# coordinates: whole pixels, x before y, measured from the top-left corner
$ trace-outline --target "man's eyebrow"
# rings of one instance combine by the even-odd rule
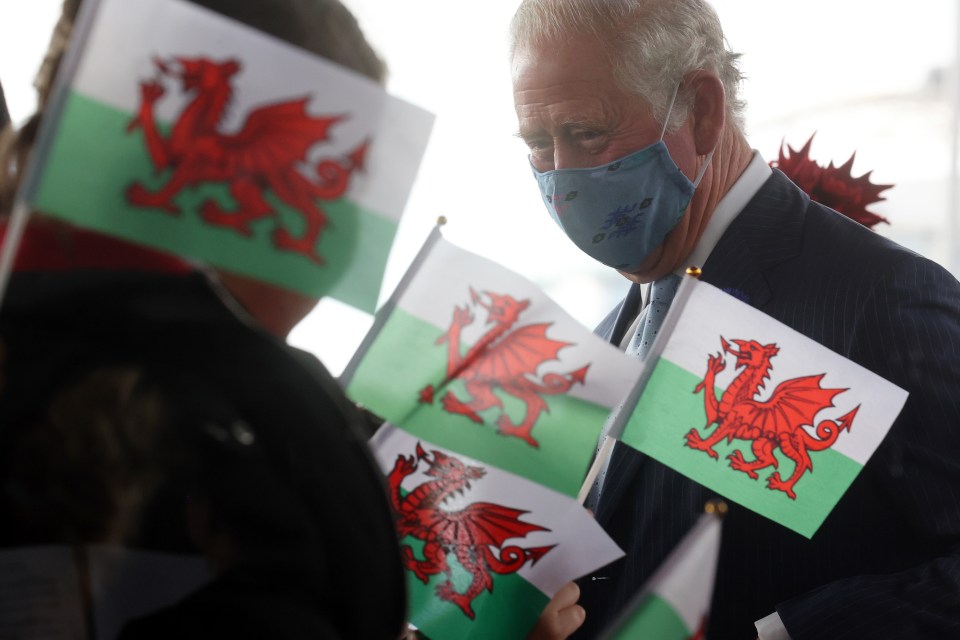
[[[598,130],[602,128],[602,126],[597,120],[586,118],[579,118],[573,117],[565,120],[560,124],[561,128],[565,130],[575,129],[587,129]]]
[[[518,129],[511,135],[514,137],[524,141],[525,142],[544,137],[544,136],[548,137],[550,136],[541,130],[528,130]]]
[[[572,117],[562,122],[559,127],[563,132],[568,132],[572,129],[579,129],[600,130],[604,127],[598,121],[587,118],[580,118]],[[511,136],[524,140],[528,140],[550,135],[545,132],[540,130],[528,130],[518,129]]]

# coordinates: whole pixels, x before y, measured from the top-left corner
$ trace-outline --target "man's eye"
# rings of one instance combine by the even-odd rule
[[[594,146],[602,143],[604,136],[600,131],[594,130],[579,130],[572,132],[572,136],[577,143],[583,146]]]
[[[552,141],[536,140],[526,142],[530,153],[529,158],[537,170],[542,171],[548,170],[552,167],[553,159],[553,146]]]
[[[541,153],[549,151],[552,149],[552,141],[544,139],[532,139],[527,141],[527,145],[531,153]]]

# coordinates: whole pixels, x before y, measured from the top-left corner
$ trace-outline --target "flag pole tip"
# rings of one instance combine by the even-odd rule
[[[445,216],[439,216],[436,221],[437,226],[443,226],[447,224],[448,220]]]
[[[716,499],[707,502],[704,507],[705,513],[722,517],[728,512],[729,508],[725,501]]]
[[[696,266],[691,266],[686,269],[686,274],[699,279],[702,273],[701,267]]]

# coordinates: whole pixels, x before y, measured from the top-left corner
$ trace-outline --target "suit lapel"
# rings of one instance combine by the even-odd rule
[[[775,294],[775,288],[771,284],[769,272],[779,264],[800,255],[803,243],[804,212],[810,199],[780,172],[775,170],[771,176],[732,223],[721,238],[703,267],[703,280],[717,287],[759,309],[763,308]]]

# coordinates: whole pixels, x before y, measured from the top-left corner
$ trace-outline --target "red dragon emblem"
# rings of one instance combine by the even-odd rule
[[[203,202],[200,212],[201,219],[212,225],[230,228],[244,236],[252,236],[250,223],[277,214],[266,198],[266,190],[303,215],[306,228],[299,239],[279,225],[274,232],[273,241],[277,248],[302,254],[319,264],[325,264],[315,247],[328,223],[327,217],[317,200],[334,200],[344,196],[352,171],[362,169],[367,143],[361,144],[341,161],[323,159],[314,166],[315,176],[309,179],[299,169],[309,149],[329,138],[329,129],[341,120],[343,116],[315,117],[305,113],[309,97],[262,106],[250,112],[238,133],[228,134],[220,132],[221,122],[233,96],[231,78],[241,70],[241,64],[233,59],[220,63],[203,58],[191,59],[177,58],[171,61],[154,59],[157,78],[140,83],[140,108],[126,129],[129,133],[141,127],[151,160],[157,172],[171,171],[167,183],[154,193],[136,181],[127,188],[126,198],[134,206],[159,209],[174,216],[181,212],[173,200],[184,188],[210,182],[227,183],[237,208],[230,212],[211,200]],[[160,80],[165,76],[179,79],[182,92],[191,94],[192,98],[175,120],[168,136],[163,137],[155,122],[155,104],[167,92]]]
[[[466,465],[459,459],[435,450],[428,454],[418,443],[415,456],[399,455],[388,478],[393,509],[398,519],[398,528],[401,539],[411,536],[424,542],[421,559],[417,558],[411,546],[405,544],[401,549],[405,566],[427,585],[431,576],[443,573],[447,579],[436,587],[437,597],[455,604],[471,619],[476,618],[471,602],[485,590],[492,593],[493,583],[491,573],[504,574],[516,573],[526,562],[534,564],[557,545],[532,548],[504,545],[509,539],[522,538],[532,532],[550,530],[535,524],[521,521],[519,517],[528,512],[486,502],[475,502],[459,510],[447,510],[442,507],[445,501],[471,488],[471,482],[480,480],[485,474],[484,468]],[[450,555],[473,577],[470,585],[461,593],[456,589],[448,559]],[[404,495],[401,488],[404,479],[417,471],[421,461],[428,466],[424,474],[431,478]]]
[[[575,383],[583,384],[589,364],[567,374],[547,373],[540,382],[536,378],[536,371],[543,363],[558,359],[559,350],[574,344],[551,339],[546,334],[552,323],[527,324],[513,329],[522,313],[530,304],[529,300],[517,300],[510,296],[487,292],[488,304],[470,287],[471,302],[487,310],[487,325],[493,325],[465,354],[461,354],[461,331],[474,322],[474,315],[468,307],[455,307],[451,326],[435,343],[448,345],[447,373],[440,388],[457,378],[464,382],[469,399],[462,400],[448,390],[441,399],[443,407],[447,412],[466,416],[475,423],[484,424],[479,412],[495,406],[502,411],[496,421],[499,433],[520,438],[533,447],[540,446],[531,433],[541,412],[550,410],[542,395],[559,395],[567,393]],[[523,401],[526,409],[523,419],[517,424],[504,412],[503,401],[493,392],[496,388]],[[433,403],[435,394],[434,385],[428,385],[420,391],[420,402]]]
[[[685,436],[686,446],[705,452],[713,458],[719,458],[713,446],[725,439],[730,442],[735,438],[752,441],[753,460],[747,460],[739,450],[727,456],[731,467],[757,480],[759,469],[779,466],[774,452],[777,448],[795,464],[793,474],[784,481],[776,470],[767,479],[768,489],[783,491],[792,499],[796,499],[794,487],[802,475],[813,468],[810,452],[828,449],[834,445],[841,431],[850,430],[859,405],[836,421],[821,421],[815,428],[816,438],[809,434],[804,427],[813,427],[816,415],[823,409],[835,406],[832,399],[848,389],[821,388],[822,374],[801,377],[784,381],[777,386],[768,400],[762,401],[757,398],[772,369],[771,359],[780,352],[776,344],[762,345],[755,341],[733,340],[740,351],[736,351],[721,336],[722,352],[708,357],[706,377],[694,388],[694,393],[705,391],[706,429],[716,423],[717,429],[708,437],[703,439],[696,429],[691,429]],[[736,368],[745,368],[730,384],[719,399],[714,396],[715,376],[726,368],[723,351],[736,357]]]

